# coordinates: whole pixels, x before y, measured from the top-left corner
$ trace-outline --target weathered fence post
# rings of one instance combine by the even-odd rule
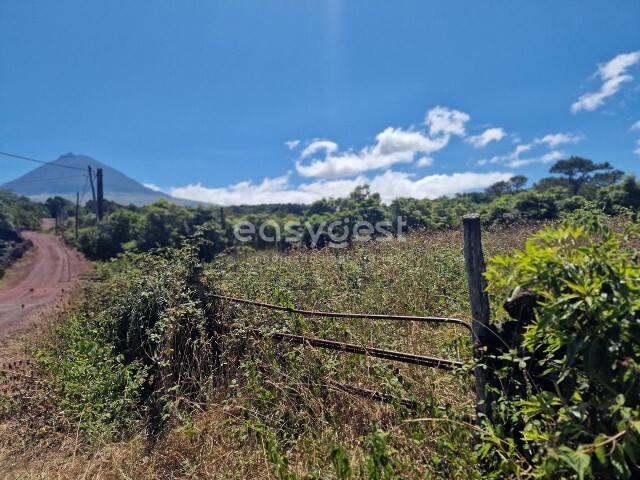
[[[203,265],[197,264],[192,267],[192,281],[196,288],[196,292],[199,299],[202,300],[204,297],[204,286],[202,282]]]
[[[486,289],[486,281],[483,275],[485,268],[481,239],[481,222],[479,214],[468,214],[463,217],[464,241],[464,252],[468,287],[472,319],[472,339],[474,351],[474,358],[477,362],[482,356],[480,339],[486,336],[490,320],[489,298]],[[476,412],[489,416],[491,407],[486,394],[486,387],[490,382],[490,372],[485,368],[475,366]]]

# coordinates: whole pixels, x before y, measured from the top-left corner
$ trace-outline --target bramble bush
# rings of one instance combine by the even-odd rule
[[[494,405],[493,416],[485,425],[484,443],[479,446],[478,452],[497,479],[511,476],[541,478],[640,478],[640,266],[638,250],[632,247],[638,238],[639,226],[632,224],[618,234],[596,221],[583,221],[545,230],[528,240],[524,251],[492,259],[487,275],[491,291],[500,292],[518,287],[536,293],[538,301],[534,323],[524,329],[521,348],[510,353],[512,361],[502,374],[512,379],[523,378],[519,396],[503,398]]]
[[[190,401],[206,390],[205,385],[211,376],[211,329],[192,283],[191,270],[196,261],[197,245],[176,249],[159,250],[148,254],[126,254],[116,260],[97,266],[94,272],[94,282],[86,283],[81,296],[68,313],[67,319],[56,327],[52,333],[44,338],[34,355],[49,376],[51,388],[55,392],[67,423],[77,422],[88,436],[118,437],[133,424],[142,424],[147,432],[155,433],[170,415],[169,411],[181,401]]]

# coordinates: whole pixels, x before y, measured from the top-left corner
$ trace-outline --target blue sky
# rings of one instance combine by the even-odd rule
[[[69,151],[94,157],[144,182],[181,196],[223,204],[293,201],[309,202],[324,196],[346,195],[358,183],[368,182],[388,201],[397,196],[431,197],[476,189],[518,173],[535,180],[545,175],[553,160],[574,155],[609,162],[626,171],[640,175],[640,4],[637,0],[598,1],[517,1],[237,0],[125,2],[0,0],[0,150],[50,161]],[[8,181],[32,168],[31,164],[0,157],[0,182]]]

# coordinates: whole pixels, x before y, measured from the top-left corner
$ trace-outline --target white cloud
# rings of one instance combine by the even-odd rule
[[[170,189],[170,194],[175,197],[224,205],[256,204],[271,203],[309,203],[324,196],[333,197],[345,190],[349,192],[355,187],[358,179],[350,180],[316,182],[295,188],[289,183],[289,175],[273,178],[265,178],[260,184],[254,184],[250,181],[245,181],[223,188],[207,188],[200,183]],[[360,180],[360,184],[365,183],[364,179]]]
[[[557,133],[555,134],[548,134],[541,138],[537,138],[534,140],[534,144],[545,144],[549,146],[549,148],[554,148],[560,145],[570,143],[574,144],[580,142],[583,138],[583,136],[563,133]]]
[[[314,140],[302,152],[296,166],[298,173],[305,177],[334,178],[352,176],[376,169],[387,169],[397,163],[412,163],[417,155],[421,154],[427,157],[431,154],[446,148],[452,135],[465,136],[464,124],[471,118],[465,113],[438,106],[428,112],[425,122],[429,132],[419,130],[388,127],[375,137],[375,143],[358,151],[350,150],[340,152],[337,144],[329,140]],[[323,158],[311,158],[308,164],[301,161],[320,152],[324,153]]]
[[[397,163],[411,163],[417,154],[430,154],[442,149],[446,146],[449,140],[449,136],[443,136],[433,139],[427,136],[422,132],[389,127],[376,136],[376,144],[366,147],[358,152],[350,151],[334,154],[338,149],[325,149],[325,158],[312,160],[310,164],[303,164],[300,160],[296,164],[296,170],[304,177],[333,178],[351,176],[363,173],[370,170],[388,168]],[[315,146],[313,142],[303,153],[300,158],[308,157],[311,153],[304,154],[307,150]]]
[[[636,143],[637,146],[634,152],[636,155],[640,156],[640,140],[637,140]]]
[[[414,180],[410,174],[392,171],[387,171],[375,177],[370,183],[371,190],[380,194],[384,202],[389,202],[397,197],[424,198],[437,198],[443,196],[450,196],[460,193],[488,187],[494,183],[510,179],[514,174],[502,172],[490,172],[486,173],[468,172],[449,174],[440,174],[430,175]]]
[[[509,158],[513,157],[517,158],[521,155],[519,154],[525,153],[531,150],[531,148],[536,144],[532,143],[531,144],[517,145],[514,151],[508,156]]]
[[[275,203],[289,202],[296,203],[309,203],[324,198],[347,196],[355,187],[368,183],[372,192],[379,192],[384,202],[389,202],[398,197],[435,198],[485,188],[496,182],[509,179],[513,174],[504,172],[490,172],[486,173],[466,172],[450,174],[430,175],[415,179],[415,175],[390,170],[371,178],[361,175],[353,179],[319,180],[294,186],[289,181],[289,175],[275,178],[265,178],[259,185],[246,181],[224,188],[208,188],[199,183],[170,189],[169,193],[175,197],[224,205]]]
[[[150,183],[144,183],[143,186],[157,192],[163,192],[163,189],[160,187],[154,184]]]
[[[305,158],[309,156],[313,155],[319,151],[325,151],[326,154],[331,154],[338,150],[338,145],[334,142],[326,140],[314,140],[301,152],[300,158]]]
[[[529,159],[517,159],[509,162],[507,165],[512,168],[518,168],[529,164],[533,162],[533,160]]]
[[[545,164],[559,160],[566,157],[565,152],[561,151],[552,151],[538,157],[528,158],[523,159],[519,158],[516,158],[508,162],[507,165],[512,168],[518,168],[527,165],[535,163],[541,163]]]
[[[635,122],[630,128],[631,131],[637,130],[640,131],[640,121]]]
[[[640,50],[625,54],[620,54],[605,64],[599,65],[596,75],[600,77],[603,82],[599,91],[586,93],[571,105],[571,112],[576,113],[582,110],[593,111],[603,105],[605,100],[618,92],[622,84],[633,80],[633,76],[626,73],[628,69],[640,61]]]
[[[438,106],[428,111],[424,124],[429,127],[429,133],[432,137],[440,134],[449,135],[466,136],[465,125],[470,119],[469,115],[460,111],[450,109],[445,107]]]
[[[290,140],[292,141],[287,141],[283,143],[291,150],[295,149],[300,143],[300,140]]]
[[[421,167],[426,167],[430,166],[434,163],[434,159],[431,157],[426,156],[417,160],[416,165],[416,166]]]
[[[513,151],[507,154],[499,156],[495,156],[490,159],[483,159],[476,162],[477,165],[496,164],[504,162],[509,168],[516,168],[535,163],[547,163],[556,161],[566,156],[564,151],[553,150],[557,147],[564,144],[576,144],[583,140],[585,136],[567,133],[553,133],[535,139],[529,143],[517,145]],[[530,152],[535,149],[539,149],[544,147],[549,148],[549,152],[532,156],[528,158],[522,158],[523,154]]]
[[[561,151],[553,151],[543,155],[540,157],[540,161],[545,164],[548,163],[557,161],[566,157],[567,156],[565,152]]]
[[[473,136],[468,137],[465,141],[471,145],[475,148],[483,148],[492,141],[500,141],[506,136],[506,132],[501,128],[489,128],[479,135]]]

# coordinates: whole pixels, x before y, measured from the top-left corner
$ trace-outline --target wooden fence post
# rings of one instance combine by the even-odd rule
[[[203,266],[199,264],[192,266],[192,281],[196,288],[196,292],[199,299],[202,300],[204,297],[204,286],[202,280]]]
[[[483,274],[485,270],[485,263],[482,249],[481,236],[481,222],[479,214],[468,214],[463,217],[464,241],[464,252],[468,287],[472,319],[472,338],[474,353],[474,359],[477,363],[482,357],[481,343],[480,339],[486,336],[490,320],[489,298],[486,289],[487,284]],[[481,413],[489,416],[491,409],[490,401],[487,397],[486,386],[490,384],[491,371],[478,365],[475,369],[476,413]]]

